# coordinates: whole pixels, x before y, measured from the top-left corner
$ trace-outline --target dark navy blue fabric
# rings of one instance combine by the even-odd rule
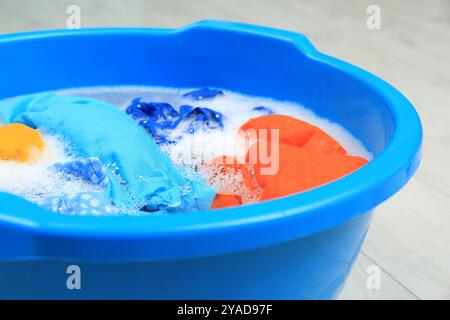
[[[142,102],[141,98],[137,98],[132,101],[131,105],[127,107],[126,112],[154,138],[155,142],[159,144],[168,143],[175,143],[180,137],[170,139],[168,136],[168,130],[174,129],[182,122],[188,122],[186,132],[192,134],[200,129],[223,129],[223,114],[209,108],[201,107],[195,107],[186,104],[180,106],[178,111],[170,103],[162,102]],[[195,100],[201,100],[212,99],[217,96],[224,94],[220,90],[205,88],[186,93],[182,96],[193,98]]]
[[[180,120],[191,121],[188,127],[187,132],[192,134],[197,130],[201,128],[214,129],[223,129],[223,115],[220,113],[208,108],[196,107],[195,108],[189,105],[182,105],[180,108]]]
[[[268,114],[272,114],[274,113],[273,110],[267,107],[263,106],[256,106],[258,107],[254,107],[253,110],[258,111],[264,112],[264,113]]]
[[[209,87],[204,87],[187,93],[182,96],[184,97],[188,97],[194,100],[198,101],[205,100],[209,100],[214,98],[219,95],[223,95],[223,93],[221,90],[208,88]]]

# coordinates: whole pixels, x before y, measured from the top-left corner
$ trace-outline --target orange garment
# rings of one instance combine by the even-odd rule
[[[279,129],[279,165],[276,173],[268,175],[261,174],[262,163],[258,160],[255,164],[251,164],[249,155],[259,147],[258,143],[251,145],[248,150],[245,164],[234,163],[222,165],[224,170],[235,170],[241,172],[243,177],[243,188],[247,188],[255,180],[261,191],[259,201],[267,200],[300,192],[328,183],[354,171],[367,163],[367,159],[348,155],[342,146],[330,136],[319,128],[302,121],[286,115],[268,115],[251,119],[239,129],[244,130],[253,129],[257,132],[256,141],[267,139],[268,150],[270,150],[270,129]],[[222,194],[218,193],[211,208],[220,208],[244,204],[238,194]],[[211,160],[211,165],[217,166],[220,161],[226,159],[230,160],[229,157],[219,157]],[[267,136],[260,133],[259,129],[267,129]]]
[[[230,188],[232,193],[219,193],[217,194],[212,204],[211,209],[234,206],[243,204],[243,194],[257,194],[259,187],[255,177],[250,173],[250,169],[254,167],[247,164],[239,164],[235,158],[224,156],[214,158],[210,161],[210,165],[216,169],[219,169],[215,172],[222,175],[221,179],[226,180],[226,174],[241,174],[243,179],[242,185],[237,188]]]
[[[330,136],[319,128],[308,123],[290,116],[279,114],[272,114],[251,119],[239,128],[244,131],[249,129],[253,129],[257,131],[261,129],[267,129],[269,139],[270,137],[270,129],[279,129],[279,140],[280,144],[284,144],[315,151],[327,153],[346,154],[346,152],[342,146]],[[258,139],[264,138],[264,135],[259,135]]]
[[[26,163],[35,160],[43,151],[45,146],[40,133],[36,130],[22,124],[17,123],[7,124],[9,125],[0,126],[0,160],[17,161],[15,162]]]
[[[367,163],[367,160],[359,157],[337,154],[328,154],[311,150],[289,146],[290,145],[280,144],[280,165],[277,174],[273,175],[259,175],[258,164],[255,168],[255,176],[258,183],[263,190],[260,200],[267,200],[307,190],[327,183],[337,179],[357,169]]]
[[[215,209],[228,207],[242,205],[242,201],[240,196],[236,195],[221,194],[217,194],[215,197],[213,202],[211,206],[211,209]]]

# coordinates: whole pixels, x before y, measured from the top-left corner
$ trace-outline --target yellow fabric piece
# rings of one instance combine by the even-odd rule
[[[35,161],[44,152],[45,144],[39,132],[36,130],[22,124],[17,123],[7,124],[9,125],[0,126],[0,160],[14,161],[24,163]]]

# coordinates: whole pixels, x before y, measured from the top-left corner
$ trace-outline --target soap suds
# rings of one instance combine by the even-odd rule
[[[269,98],[249,96],[224,90],[224,94],[210,100],[197,101],[183,96],[183,94],[196,88],[172,88],[137,86],[118,86],[114,87],[91,87],[61,90],[56,92],[62,94],[77,95],[106,101],[123,109],[127,107],[135,97],[142,97],[141,101],[166,102],[177,108],[185,103],[194,107],[206,107],[224,114],[224,131],[215,130],[201,131],[193,135],[184,134],[180,142],[174,145],[163,146],[164,150],[169,154],[174,162],[179,164],[187,162],[192,165],[199,164],[205,160],[203,155],[213,157],[222,155],[235,148],[236,142],[236,134],[240,126],[252,118],[262,116],[264,112],[253,110],[254,107],[263,106],[270,108],[274,113],[288,115],[307,122],[318,127],[330,135],[342,145],[349,155],[360,156],[370,161],[373,156],[358,139],[353,136],[348,130],[337,124],[316,115],[310,110],[295,102],[273,100]],[[184,127],[180,126],[170,134],[174,137],[179,136]]]
[[[182,95],[196,88],[171,88],[136,86],[119,86],[115,87],[94,87],[70,89],[56,92],[60,94],[77,95],[106,101],[124,110],[129,106],[132,100],[138,97],[145,102],[167,102],[178,110],[181,105],[188,105],[195,107],[209,108],[224,115],[223,122],[224,126],[223,130],[198,130],[193,134],[185,134],[186,126],[182,124],[170,131],[168,138],[173,141],[178,137],[182,137],[176,144],[171,143],[159,145],[163,151],[168,154],[174,164],[186,172],[195,171],[205,178],[207,182],[215,187],[218,193],[240,195],[243,203],[257,202],[261,193],[260,189],[256,183],[252,186],[242,187],[244,179],[241,173],[224,170],[222,166],[209,166],[211,159],[224,155],[242,157],[246,154],[246,147],[237,138],[238,129],[251,118],[262,116],[267,113],[253,108],[263,106],[271,110],[276,114],[288,115],[307,122],[318,127],[330,135],[342,145],[349,155],[360,156],[370,161],[373,157],[363,144],[358,140],[343,127],[326,119],[319,117],[298,103],[274,100],[269,98],[248,96],[224,90],[222,94],[210,100],[194,100]]]
[[[4,161],[0,160],[0,191],[15,194],[37,203],[42,202],[45,198],[62,196],[85,192],[99,192],[98,188],[79,179],[72,179],[68,180],[62,173],[56,171],[52,167],[55,163],[70,161],[76,159],[67,150],[65,144],[56,137],[41,133],[45,146],[44,152],[38,160],[26,164],[13,161]]]
[[[224,170],[222,166],[211,166],[207,165],[211,159],[222,155],[241,156],[246,152],[237,142],[237,130],[251,118],[262,116],[265,112],[254,110],[255,107],[263,106],[269,108],[276,114],[285,114],[307,122],[320,128],[340,143],[349,154],[372,160],[373,156],[364,146],[343,127],[326,119],[317,116],[311,111],[296,103],[284,101],[277,101],[269,98],[248,96],[228,91],[214,99],[197,101],[183,96],[183,94],[195,88],[169,88],[138,86],[118,86],[116,87],[91,87],[60,90],[54,93],[79,96],[106,101],[124,110],[128,107],[133,99],[140,97],[142,101],[167,102],[177,109],[182,105],[186,104],[196,107],[206,107],[224,114],[224,130],[199,130],[193,135],[184,133],[186,126],[181,125],[169,133],[171,138],[182,136],[178,143],[161,145],[162,150],[167,153],[175,165],[187,172],[195,172],[204,178],[222,194],[239,194],[245,203],[258,201],[261,190],[256,184],[247,188],[242,188],[244,179],[242,173]],[[51,168],[56,163],[74,160],[74,156],[67,152],[66,144],[55,137],[43,134],[43,138],[46,145],[44,156],[38,162],[26,165],[8,161],[0,161],[0,191],[12,193],[38,203],[47,197],[52,197],[85,192],[99,192],[97,187],[77,179],[68,179]]]

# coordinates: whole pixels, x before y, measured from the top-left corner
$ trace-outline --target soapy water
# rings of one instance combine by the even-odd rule
[[[208,183],[216,188],[219,194],[239,195],[244,203],[258,202],[261,191],[256,181],[243,189],[244,179],[241,172],[226,170],[221,166],[211,166],[207,164],[212,160],[226,154],[230,158],[245,158],[247,142],[237,138],[238,129],[250,119],[272,113],[288,115],[307,122],[318,127],[327,133],[343,146],[349,155],[359,156],[371,161],[373,156],[364,146],[343,127],[326,119],[319,117],[309,110],[297,103],[273,100],[269,98],[249,96],[223,90],[223,94],[218,95],[212,99],[194,99],[185,94],[194,88],[169,88],[138,86],[119,86],[115,87],[92,87],[62,90],[56,93],[81,96],[106,101],[117,106],[125,111],[132,101],[137,98],[146,102],[165,102],[177,109],[184,105],[211,109],[223,115],[223,127],[218,130],[197,130],[192,134],[187,134],[187,123],[181,124],[167,133],[167,140],[176,140],[176,143],[163,143],[159,144],[163,151],[168,154],[173,163],[181,169],[186,168],[185,172],[196,172],[205,178]]]
[[[40,203],[45,199],[52,197],[61,197],[61,196],[87,192],[101,192],[100,188],[81,179],[72,178],[68,180],[64,173],[55,169],[57,164],[75,160],[76,156],[70,152],[66,143],[57,137],[41,133],[45,146],[44,152],[40,157],[29,163],[25,164],[12,161],[4,161],[0,160],[0,191],[7,192],[18,195],[36,203]]]
[[[299,104],[291,102],[274,100],[269,98],[248,96],[233,92],[223,90],[224,94],[209,100],[196,100],[182,96],[193,88],[170,88],[139,86],[118,86],[114,87],[92,87],[60,90],[55,93],[86,97],[106,101],[125,110],[135,98],[140,97],[142,101],[166,102],[175,107],[190,105],[194,107],[205,107],[224,114],[224,126],[222,130],[200,130],[192,134],[183,134],[186,130],[185,126],[179,126],[170,132],[170,138],[183,137],[175,144],[164,144],[160,146],[167,153],[175,164],[194,167],[208,161],[212,158],[226,154],[239,156],[244,151],[236,141],[236,134],[241,126],[251,118],[262,116],[269,113],[267,109],[276,114],[284,114],[302,120],[320,128],[342,145],[349,155],[359,156],[371,161],[373,156],[362,143],[343,127],[324,118],[319,117],[309,110]]]
[[[197,130],[192,134],[186,134],[186,124],[181,124],[174,129],[167,132],[169,140],[176,140],[176,143],[163,143],[159,146],[170,158],[175,165],[188,174],[200,175],[221,194],[239,195],[244,203],[258,202],[261,191],[256,181],[243,189],[244,179],[241,172],[223,170],[223,167],[206,165],[211,159],[225,155],[240,157],[244,156],[246,150],[236,138],[238,130],[249,119],[272,113],[288,115],[307,122],[320,128],[331,136],[342,145],[349,155],[359,156],[371,160],[373,156],[362,144],[345,129],[339,125],[317,116],[311,111],[296,103],[281,101],[260,97],[252,97],[227,91],[211,100],[196,100],[183,95],[191,89],[182,89],[140,86],[119,86],[115,87],[93,87],[59,90],[56,94],[78,96],[106,101],[125,111],[134,99],[139,98],[143,101],[162,102],[170,103],[175,109],[185,105],[212,109],[224,115],[223,126],[220,130]],[[33,202],[40,203],[44,198],[89,192],[100,192],[99,188],[80,179],[67,179],[62,172],[54,170],[54,164],[72,161],[77,157],[69,152],[64,142],[53,136],[49,136],[44,133],[43,138],[46,146],[43,158],[36,162],[25,165],[6,161],[0,161],[0,191],[12,193],[23,197]]]

